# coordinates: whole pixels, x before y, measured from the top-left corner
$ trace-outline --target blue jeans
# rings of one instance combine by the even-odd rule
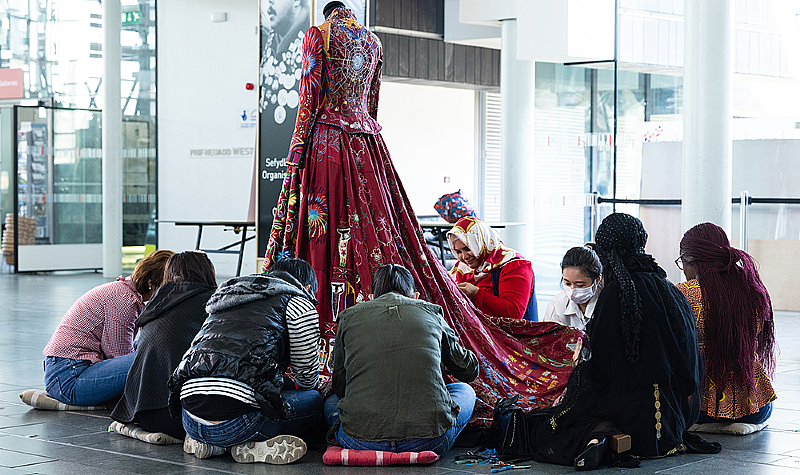
[[[287,419],[269,419],[258,410],[217,424],[203,424],[192,417],[186,410],[182,408],[182,420],[185,431],[191,438],[204,443],[219,447],[229,447],[251,441],[263,441],[281,434],[300,435],[314,425],[322,415],[322,396],[315,390],[286,390],[281,392],[281,396],[288,401],[294,411],[295,415]]]
[[[93,364],[87,360],[80,360],[50,356],[46,357],[44,362],[45,382],[45,387],[49,396],[63,403],[81,406],[99,405],[113,398],[118,397],[123,393],[128,372],[134,359],[135,352],[118,357],[109,359]]]
[[[765,405],[756,413],[747,415],[737,419],[715,418],[711,417],[706,413],[701,411],[697,423],[699,424],[720,422],[731,423],[739,423],[760,424],[766,421],[771,416],[773,403],[771,402]]]
[[[440,455],[446,453],[453,445],[457,437],[469,421],[473,411],[476,400],[476,396],[472,387],[464,383],[452,383],[446,385],[451,398],[460,408],[455,425],[439,437],[410,439],[399,441],[366,441],[353,438],[346,434],[341,426],[336,434],[337,440],[342,447],[354,450],[375,450],[393,452],[411,452],[432,451]],[[326,399],[324,406],[326,422],[332,425],[338,420],[338,411],[337,406],[339,399],[335,394]]]

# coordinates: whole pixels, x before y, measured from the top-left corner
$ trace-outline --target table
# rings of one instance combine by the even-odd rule
[[[425,221],[427,220],[418,220],[420,227],[424,230],[428,230],[437,236],[438,244],[440,255],[440,259],[443,265],[446,265],[444,242],[444,234],[454,226],[454,223],[449,223],[443,220]],[[485,222],[492,228],[499,229],[514,226],[520,226],[526,223],[518,222]]]
[[[237,266],[236,277],[240,275],[241,268],[245,246],[245,243],[255,238],[255,235],[247,237],[248,228],[254,228],[256,224],[252,221],[163,221],[159,220],[159,222],[173,222],[177,226],[197,226],[198,228],[195,250],[199,250],[207,253],[230,254],[238,254],[238,262]],[[201,241],[203,228],[207,226],[222,226],[224,231],[232,231],[236,234],[241,234],[242,239],[217,249],[201,249]],[[230,249],[238,245],[238,250],[232,250]]]

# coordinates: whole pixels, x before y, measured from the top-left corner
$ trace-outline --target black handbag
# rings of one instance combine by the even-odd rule
[[[493,411],[493,418],[489,436],[489,447],[496,449],[497,457],[501,460],[519,462],[533,459],[530,453],[529,436],[525,412],[516,405],[518,395],[498,400]]]

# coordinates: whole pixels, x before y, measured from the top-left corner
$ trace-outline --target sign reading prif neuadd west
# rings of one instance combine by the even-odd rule
[[[274,214],[286,169],[286,159],[297,115],[302,58],[302,39],[311,22],[311,0],[260,0],[260,32],[261,42],[260,65],[258,180],[259,213],[257,217],[258,233],[258,257],[264,257]]]

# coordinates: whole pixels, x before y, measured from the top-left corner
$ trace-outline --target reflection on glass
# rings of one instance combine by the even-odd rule
[[[72,109],[25,107],[17,107],[17,149],[20,214],[37,218],[36,244],[102,243],[102,156],[101,115],[99,111]],[[125,250],[126,255],[132,254],[134,263],[145,254],[145,245],[149,243],[154,250],[155,238],[147,235],[155,219],[155,149],[153,145],[153,121],[148,118],[144,120],[124,120],[123,127],[123,246],[137,248]],[[45,109],[45,115],[41,118],[40,109]]]
[[[532,257],[536,278],[536,291],[539,307],[543,312],[552,296],[558,291],[561,278],[560,261],[568,248],[585,243],[586,238],[588,213],[586,192],[591,182],[585,178],[591,176],[592,164],[590,159],[592,147],[587,144],[592,142],[591,111],[592,71],[584,68],[537,62],[535,70],[536,90],[535,127],[535,147],[532,179],[534,192],[531,223],[534,236],[534,252]]]

